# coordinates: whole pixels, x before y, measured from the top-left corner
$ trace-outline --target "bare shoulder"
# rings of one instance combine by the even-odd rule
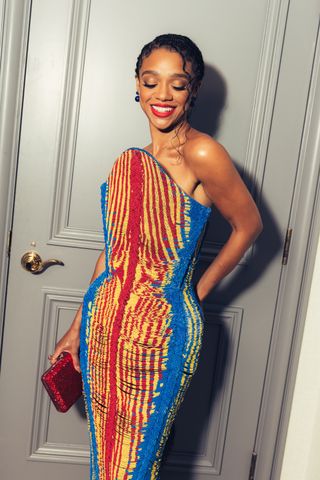
[[[224,146],[216,140],[211,137],[211,136],[201,132],[197,132],[185,145],[184,153],[186,161],[195,172],[200,178],[210,170],[210,172],[221,173],[229,169],[236,169],[229,154]]]
[[[185,158],[193,172],[195,176],[201,184],[207,196],[214,203],[224,212],[226,202],[233,206],[242,199],[248,200],[249,193],[241,177],[225,147],[208,135],[196,132],[186,144]]]
[[[185,158],[199,181],[206,195],[233,227],[238,229],[242,228],[247,230],[254,231],[254,235],[262,230],[262,221],[257,207],[252,197],[227,151],[221,144],[205,134],[199,134],[196,130],[186,144],[185,154]]]

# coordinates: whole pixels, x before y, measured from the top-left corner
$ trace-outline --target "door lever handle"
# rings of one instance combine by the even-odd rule
[[[54,265],[60,265],[64,266],[64,263],[62,261],[55,259],[50,259],[42,262],[41,256],[37,252],[33,251],[28,251],[22,256],[21,261],[22,267],[26,270],[33,274],[38,274],[44,272],[49,266]]]

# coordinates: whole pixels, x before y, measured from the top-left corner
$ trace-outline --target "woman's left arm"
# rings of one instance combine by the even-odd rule
[[[259,211],[251,195],[239,174],[225,148],[209,136],[199,144],[194,143],[189,149],[188,154],[192,160],[192,166],[195,174],[202,184],[207,195],[223,216],[231,224],[232,232],[227,241],[213,261],[203,274],[197,283],[196,290],[200,303],[208,295],[215,285],[235,267],[246,251],[259,235],[263,229],[263,225]]]

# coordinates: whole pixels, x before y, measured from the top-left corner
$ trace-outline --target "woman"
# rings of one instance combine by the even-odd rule
[[[257,207],[223,146],[206,134],[190,127],[188,119],[204,74],[204,64],[200,50],[188,37],[165,33],[143,47],[136,64],[136,97],[149,122],[152,142],[144,148],[130,147],[117,158],[106,182],[101,185],[101,202],[106,247],[98,259],[89,288],[70,328],[58,343],[50,359],[53,364],[61,352],[66,349],[72,354],[75,367],[82,373],[90,436],[91,480],[157,479],[164,447],[174,419],[197,367],[203,333],[203,315],[201,303],[217,283],[235,267],[245,252],[262,230],[262,222]],[[232,233],[221,251],[201,277],[194,290],[191,279],[213,203],[232,226]]]

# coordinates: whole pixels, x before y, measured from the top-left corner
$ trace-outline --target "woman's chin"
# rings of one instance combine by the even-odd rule
[[[178,117],[172,118],[163,118],[155,117],[153,114],[152,117],[151,117],[147,115],[149,121],[154,127],[163,132],[168,132],[174,129],[175,128],[186,119],[183,114]]]

